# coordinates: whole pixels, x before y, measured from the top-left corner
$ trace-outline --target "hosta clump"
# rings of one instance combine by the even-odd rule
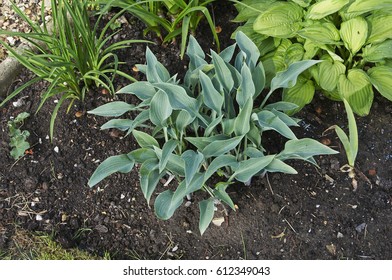
[[[266,72],[273,73],[284,70],[293,62],[305,59],[323,59],[323,62],[303,73],[294,87],[284,90],[283,100],[299,104],[298,110],[311,101],[316,88],[321,91],[328,97],[334,100],[346,99],[356,114],[365,115],[369,113],[373,100],[373,85],[382,96],[392,101],[392,29],[389,25],[392,21],[392,0],[294,0],[284,1],[268,0],[262,1],[244,0],[236,2],[239,13],[235,21],[247,23],[238,29],[243,31],[254,40],[261,50],[262,61],[266,67]]]
[[[208,226],[214,215],[214,202],[220,200],[234,209],[234,205],[226,190],[227,186],[236,181],[249,184],[252,177],[270,172],[297,173],[294,169],[283,161],[291,159],[300,159],[316,164],[313,156],[323,154],[333,154],[335,151],[312,139],[298,139],[289,127],[297,125],[297,120],[288,116],[284,111],[294,109],[296,105],[284,102],[279,102],[266,105],[266,101],[275,89],[288,87],[294,84],[298,74],[320,61],[305,61],[294,64],[285,72],[278,73],[271,83],[272,87],[269,93],[262,98],[265,78],[263,65],[259,61],[259,52],[256,46],[240,31],[236,37],[236,43],[218,54],[211,50],[211,60],[207,62],[205,54],[195,39],[191,37],[187,52],[190,62],[183,84],[175,75],[171,77],[166,69],[147,48],[146,65],[138,65],[139,70],[146,75],[147,81],[136,82],[121,89],[119,93],[136,95],[142,102],[136,106],[120,101],[115,101],[94,109],[90,113],[102,116],[120,116],[129,111],[140,112],[134,119],[112,119],[103,125],[102,129],[116,128],[133,135],[140,147],[126,154],[111,157],[102,162],[90,179],[89,185],[93,186],[109,175],[115,172],[125,173],[131,171],[135,163],[140,164],[140,183],[143,194],[148,202],[153,194],[160,179],[165,176],[177,178],[178,186],[175,191],[165,190],[156,197],[154,205],[156,215],[162,219],[169,219],[182,203],[184,198],[194,192],[204,190],[211,197],[200,202],[200,221],[199,228],[202,234]],[[261,135],[267,130],[274,130],[288,139],[283,150],[277,154],[269,154],[263,147]],[[210,179],[215,174],[221,175],[221,182],[213,186]],[[234,57],[238,45],[240,51]]]

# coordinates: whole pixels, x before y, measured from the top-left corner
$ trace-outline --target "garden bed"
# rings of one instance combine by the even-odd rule
[[[236,212],[219,207],[214,216],[225,220],[220,226],[211,225],[201,237],[198,228],[199,210],[196,203],[204,197],[203,193],[196,193],[188,204],[183,204],[169,221],[161,221],[155,217],[153,209],[149,208],[140,189],[138,174],[135,170],[128,174],[114,174],[94,188],[87,187],[87,182],[99,163],[109,156],[129,152],[137,147],[131,135],[127,137],[115,130],[101,131],[100,127],[107,119],[85,113],[115,98],[98,89],[90,91],[85,103],[75,104],[67,115],[63,109],[59,114],[52,143],[48,138],[50,115],[55,105],[52,101],[46,103],[38,113],[34,114],[40,102],[40,94],[47,85],[40,82],[19,95],[24,104],[16,108],[11,103],[0,109],[0,154],[0,250],[5,252],[11,244],[16,225],[31,231],[54,232],[56,241],[66,248],[76,247],[101,256],[108,252],[115,259],[390,259],[392,255],[392,164],[392,127],[388,125],[391,121],[392,105],[384,99],[376,98],[370,116],[358,118],[360,147],[356,165],[358,169],[358,185],[355,189],[350,178],[339,169],[347,163],[344,151],[334,133],[322,136],[323,131],[335,124],[345,128],[347,120],[342,104],[318,97],[296,116],[302,119],[301,127],[295,130],[298,137],[308,137],[324,142],[341,153],[337,155],[317,157],[320,169],[302,162],[291,162],[299,175],[271,173],[267,177],[254,179],[249,187],[238,182],[228,188],[228,192],[238,207]],[[16,162],[10,155],[7,121],[21,112],[30,112],[31,116],[22,128],[29,131],[32,148],[23,158]],[[150,45],[151,50],[172,74],[184,72],[185,62],[179,60],[179,48],[174,44],[160,45],[158,39],[151,37],[158,45]],[[223,48],[233,43],[229,38],[236,26],[229,21],[236,15],[231,5],[219,3],[215,5],[215,17],[222,30],[220,37]],[[136,63],[144,63],[145,45],[137,44],[119,53],[120,60],[127,62],[123,70],[138,76],[131,70]],[[142,39],[143,27],[136,19],[132,25],[123,25],[119,38]],[[213,40],[207,25],[200,28],[196,36],[204,49],[211,48]],[[274,132],[264,134],[272,153],[281,149],[281,140]],[[13,87],[18,87],[34,76],[25,70]],[[119,89],[130,82],[119,78],[115,86]],[[162,183],[154,193],[153,198],[164,189]]]

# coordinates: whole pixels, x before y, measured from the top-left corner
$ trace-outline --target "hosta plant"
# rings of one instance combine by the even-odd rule
[[[27,112],[23,112],[18,114],[15,118],[10,120],[7,124],[9,131],[10,143],[9,143],[11,148],[10,155],[16,160],[24,156],[26,150],[30,148],[30,144],[27,140],[30,135],[29,130],[21,130],[21,126],[23,125],[25,120],[31,115]]]
[[[249,0],[235,1],[239,12],[235,21],[247,23],[239,29],[252,38],[259,47],[267,73],[275,73],[286,69],[293,62],[308,59],[320,59],[324,61],[301,74],[295,87],[284,90],[283,100],[297,104],[299,110],[313,99],[316,88],[333,100],[341,100],[346,99],[353,111],[357,114],[362,116],[368,114],[373,101],[373,87],[385,98],[392,100],[392,29],[389,25],[392,21],[392,0],[291,0],[287,1],[265,0],[261,1]]]
[[[126,154],[111,157],[102,162],[89,180],[88,185],[93,186],[114,172],[130,172],[135,164],[139,164],[140,186],[148,203],[151,199],[161,178],[167,176],[176,179],[178,186],[175,190],[169,189],[162,192],[155,198],[154,206],[156,215],[161,219],[169,219],[187,196],[199,190],[204,191],[211,197],[200,202],[200,220],[199,227],[201,234],[205,231],[214,215],[214,202],[220,201],[235,209],[234,204],[225,189],[234,182],[240,182],[250,185],[252,177],[271,172],[296,173],[295,169],[284,162],[290,159],[299,159],[315,164],[314,156],[322,154],[335,154],[335,151],[312,139],[297,139],[290,127],[297,126],[297,120],[288,116],[284,111],[295,109],[296,105],[286,102],[266,103],[269,97],[277,88],[286,88],[294,85],[298,74],[320,61],[304,61],[292,64],[286,71],[278,73],[271,82],[271,89],[267,94],[263,92],[265,81],[263,64],[259,60],[259,50],[242,32],[237,32],[236,43],[218,54],[213,51],[208,62],[205,54],[195,39],[191,36],[187,52],[190,63],[183,82],[177,79],[177,75],[172,76],[147,48],[146,65],[138,65],[139,70],[146,74],[147,80],[133,83],[120,90],[120,94],[133,94],[142,101],[138,106],[119,101],[115,101],[96,108],[88,113],[107,117],[111,116],[118,117],[129,111],[139,112],[134,119],[123,118],[110,120],[102,126],[102,129],[114,128],[126,131],[126,135],[132,134],[140,147]],[[281,152],[274,154],[268,152],[262,141],[262,134],[269,130],[273,130],[288,140]],[[238,45],[239,53],[235,54]]]

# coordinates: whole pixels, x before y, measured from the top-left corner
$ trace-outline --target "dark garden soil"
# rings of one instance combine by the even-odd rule
[[[392,259],[392,104],[377,96],[370,116],[358,118],[360,148],[357,160],[357,185],[355,189],[350,178],[339,169],[346,163],[344,151],[334,132],[322,137],[322,132],[335,123],[346,129],[346,120],[343,105],[318,97],[297,116],[303,120],[296,133],[299,138],[310,137],[321,141],[342,152],[337,155],[317,158],[320,168],[298,161],[292,163],[299,175],[271,174],[264,178],[254,179],[251,186],[247,187],[239,183],[230,187],[229,192],[238,208],[236,212],[218,207],[215,216],[225,218],[221,226],[211,225],[202,237],[198,231],[198,202],[206,196],[202,193],[193,195],[190,205],[183,204],[169,221],[158,220],[142,195],[136,170],[128,174],[114,174],[92,189],[87,186],[87,181],[100,162],[110,156],[128,152],[137,147],[132,137],[123,138],[123,134],[114,130],[101,132],[100,127],[107,119],[85,113],[113,99],[98,89],[91,91],[84,104],[75,104],[67,115],[64,110],[58,115],[53,142],[48,139],[50,114],[55,104],[51,99],[34,115],[46,84],[41,82],[20,95],[25,97],[23,106],[16,108],[12,104],[0,109],[0,250],[5,250],[10,246],[16,225],[31,231],[53,232],[56,240],[65,248],[76,247],[101,256],[108,251],[114,259]],[[22,127],[31,133],[29,141],[33,146],[32,151],[16,162],[10,156],[7,121],[24,110],[32,114]],[[184,73],[185,61],[179,61],[179,49],[175,44],[163,45],[149,46],[171,73]],[[230,21],[236,12],[226,4],[218,3],[215,7],[215,19],[222,28],[220,36],[224,48],[233,42],[228,39],[235,27]],[[139,44],[121,52],[119,57],[128,63],[124,69],[130,73],[135,63],[144,63],[145,45]],[[131,25],[124,25],[119,38],[142,38],[143,25],[132,19]],[[196,35],[205,49],[214,48],[210,32],[206,24]],[[266,133],[265,140],[271,152],[279,151],[283,142],[273,133]],[[31,79],[32,75],[26,71],[15,84],[16,88]],[[117,88],[127,85],[126,81],[119,79]],[[161,183],[154,196],[164,189]],[[74,116],[77,111],[84,113],[81,117]]]

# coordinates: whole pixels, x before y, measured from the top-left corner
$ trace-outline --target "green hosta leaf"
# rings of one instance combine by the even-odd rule
[[[319,84],[321,88],[327,91],[331,91],[331,92],[335,90],[338,84],[339,78],[340,75],[345,73],[346,69],[345,65],[342,63],[338,61],[332,61],[326,60],[324,61],[318,65],[319,73]]]
[[[259,128],[258,128],[254,122],[250,122],[250,129],[246,136],[256,147],[260,147],[261,145],[261,132]]]
[[[303,59],[306,60],[314,58],[319,51],[320,49],[319,45],[315,42],[311,40],[307,39],[305,42],[303,46],[305,51]]]
[[[253,99],[253,97],[255,93],[255,85],[254,85],[251,72],[249,68],[246,64],[244,64],[241,70],[241,83],[239,88],[237,89],[236,100],[239,105],[240,109],[244,107],[246,102],[250,99]]]
[[[156,153],[155,153],[153,149],[147,148],[141,148],[134,150],[127,155],[131,156],[135,161],[135,162],[140,164],[148,160],[153,159],[157,159]]]
[[[338,90],[341,95],[347,100],[354,112],[359,115],[363,116],[368,114],[373,101],[374,93],[373,95],[372,85],[370,82],[368,77],[364,71],[359,69],[352,69],[348,71],[347,78],[344,74],[339,77]]]
[[[300,76],[295,86],[288,89],[284,89],[283,92],[282,98],[285,102],[289,102],[295,104],[296,108],[288,111],[291,115],[301,110],[304,106],[308,104],[312,101],[315,91],[315,87],[313,81],[304,77]]]
[[[199,170],[202,163],[204,159],[204,157],[200,152],[196,152],[191,150],[186,150],[181,156],[185,163],[185,175],[186,185],[188,186],[192,180],[194,176]]]
[[[200,215],[199,228],[201,235],[203,234],[208,227],[212,220],[214,216],[214,199],[212,198],[207,199],[209,200],[204,200],[200,202],[199,203]]]
[[[295,3],[277,2],[273,4],[255,20],[253,27],[256,32],[269,36],[281,38],[292,38],[301,27],[302,18],[303,14],[303,9]]]
[[[143,81],[139,81],[134,83],[133,83],[124,87],[117,92],[117,93],[124,94],[132,94],[136,95],[139,99],[144,100],[151,98],[155,95],[156,91],[156,90],[151,84],[151,83]]]
[[[199,150],[201,151],[202,150],[208,145],[216,141],[223,140],[228,140],[228,136],[224,135],[220,134],[222,135],[216,135],[208,137],[185,137],[185,140],[189,142],[193,145]]]
[[[179,144],[177,140],[171,139],[164,144],[162,150],[162,154],[159,163],[159,173],[163,172],[164,168],[165,169],[170,157],[170,156],[177,146]]]
[[[190,59],[190,69],[193,70],[207,63],[204,59],[205,58],[205,54],[204,52],[195,38],[191,35],[189,37],[189,42],[186,53]]]
[[[386,14],[388,13],[385,14],[375,15],[367,18],[370,28],[370,34],[367,40],[367,44],[368,43],[374,44],[381,43],[387,39],[392,39],[392,29],[389,24],[392,20],[392,14]]]
[[[302,60],[305,52],[303,47],[302,44],[296,43],[294,43],[289,46],[284,56],[285,64],[285,65],[289,65],[295,62]]]
[[[384,66],[378,66],[372,68],[368,70],[368,74],[371,82],[380,94],[389,100],[392,101],[392,67]]]
[[[247,37],[243,32],[240,31],[236,33],[236,41],[238,45],[241,50],[245,55],[245,57],[246,65],[251,69],[255,68],[259,59],[260,55],[259,49],[257,47],[254,42]]]
[[[204,180],[206,181],[218,170],[223,167],[228,167],[235,168],[238,164],[237,160],[236,160],[235,156],[225,154],[227,155],[221,155],[215,158],[210,164],[207,169],[205,173]]]
[[[363,59],[369,62],[383,62],[387,59],[392,57],[392,40],[387,40],[382,43],[378,44],[371,44],[366,46],[363,50]]]
[[[389,11],[392,7],[392,0],[356,0],[349,6],[347,12],[350,13],[355,13],[360,14],[365,13],[370,11],[374,11],[384,9],[389,9]]]
[[[233,177],[237,180],[241,182],[247,182],[255,175],[261,171],[267,166],[271,163],[275,156],[276,155],[269,155],[263,157],[257,158],[253,158],[239,162],[238,168],[237,168],[232,176]]]
[[[248,133],[250,129],[250,119],[252,111],[253,105],[253,101],[252,97],[249,97],[249,98],[243,107],[240,111],[234,123],[234,132],[236,136],[244,135]]]
[[[312,1],[313,0],[291,0],[295,3],[296,3],[302,7],[308,7]]]
[[[306,16],[306,18],[316,20],[321,19],[340,10],[351,1],[348,0],[323,0],[311,6]]]
[[[151,159],[146,161],[141,165],[139,173],[140,177],[140,183],[141,189],[145,198],[146,199],[148,204],[149,204],[151,196],[155,189],[159,181],[163,176],[165,174],[160,174],[159,170],[158,169],[158,160],[156,159]]]
[[[192,123],[195,118],[196,117],[192,117],[187,111],[183,110],[181,110],[176,119],[176,127],[178,131],[183,131],[188,125]]]
[[[310,67],[316,64],[321,62],[321,60],[308,60],[306,61],[302,61],[296,62],[290,65],[288,69],[282,72],[277,73],[275,77],[272,79],[271,84],[271,92],[279,88],[288,88],[292,87],[296,84],[298,75]]]
[[[129,111],[134,110],[135,106],[122,101],[115,101],[103,105],[96,108],[96,109],[87,112],[90,114],[107,117],[116,117],[120,116]]]
[[[29,137],[30,134],[27,130],[23,131],[21,135],[15,136],[10,139],[10,146],[13,147],[11,151],[10,150],[10,154],[14,159],[18,159],[23,156],[24,156],[26,150],[30,148],[30,144],[25,140]]]
[[[133,167],[135,162],[133,158],[128,154],[121,154],[123,155],[112,156],[103,161],[96,169],[88,182],[88,186],[92,187],[94,186],[107,177],[112,174],[116,172],[127,173],[131,171]]]
[[[145,148],[150,148],[155,147],[153,146],[159,147],[159,143],[157,142],[155,138],[148,134],[144,132],[136,130],[132,130],[134,131],[132,133],[140,147]]]
[[[234,131],[235,123],[236,118],[232,118],[234,119],[223,119],[222,124],[223,134],[227,135],[231,135]]]
[[[146,59],[147,65],[146,74],[148,82],[152,83],[156,83],[165,82],[169,80],[170,76],[166,69],[164,68],[162,64],[158,62],[155,56],[150,50],[147,46],[146,55]]]
[[[271,163],[267,164],[269,165],[265,167],[265,171],[270,172],[279,172],[287,174],[298,174],[298,173],[294,168],[280,160],[276,158],[274,158]]]
[[[303,159],[305,160],[314,156],[319,155],[324,155],[337,154],[338,152],[328,147],[313,139],[305,138],[303,139],[296,139],[290,140],[286,142],[285,147],[283,151],[277,155],[277,158],[283,161],[289,159]]]
[[[256,17],[263,11],[267,9],[271,4],[277,1],[278,0],[248,0],[244,1],[240,1],[242,2],[239,4],[235,4],[236,7],[239,13],[233,21],[236,22],[242,22],[246,21],[251,18]]]
[[[340,38],[339,32],[333,23],[315,23],[302,29],[297,32],[297,34],[303,38],[310,40],[316,43],[317,44],[336,44],[339,42]]]
[[[166,120],[171,116],[172,112],[172,108],[170,104],[169,99],[166,93],[160,90],[154,95],[154,96],[151,101],[150,106],[150,118],[151,122],[157,126],[166,126]]]
[[[263,64],[261,63],[263,62],[259,62],[252,72],[252,77],[253,83],[255,87],[255,91],[254,98],[256,98],[263,90],[265,86],[266,80],[266,76]]]
[[[196,173],[190,184],[187,185],[185,181],[182,181],[178,187],[174,194],[173,199],[174,202],[180,200],[182,201],[185,196],[199,190],[203,187],[204,182],[204,174],[202,173]]]
[[[219,53],[219,55],[225,62],[229,63],[233,57],[236,47],[237,44],[232,44],[234,45],[229,46]]]
[[[186,111],[193,117],[198,114],[198,108],[199,106],[197,100],[189,96],[185,90],[185,89],[180,86],[172,84],[166,83],[155,83],[154,86],[165,92],[168,96],[171,107],[176,110],[184,110]]]
[[[368,34],[368,25],[365,19],[361,17],[356,17],[347,21],[346,21],[341,24],[340,35],[343,41],[345,46],[352,54],[356,54],[362,47],[366,42]]]
[[[214,190],[213,191],[213,195],[221,200],[231,207],[232,210],[236,211],[235,206],[232,200],[226,191],[227,188],[230,183],[225,182],[221,182],[216,185]]]
[[[234,81],[232,77],[231,73],[226,63],[218,54],[213,51],[211,51],[213,64],[215,69],[215,73],[219,81],[222,85],[226,92],[231,92],[232,89],[234,85]]]
[[[174,201],[172,200],[174,193],[172,190],[166,190],[157,196],[157,197],[154,204],[154,210],[156,215],[159,219],[166,220],[172,217],[176,209],[181,205],[183,200],[176,200]]]
[[[205,137],[209,137],[212,134],[217,131],[216,127],[220,124],[221,124],[222,120],[224,116],[225,115],[222,115],[217,118],[209,123],[209,124],[206,128],[204,134]]]
[[[290,139],[296,139],[295,135],[292,131],[278,116],[271,112],[266,110],[264,110],[256,114],[258,122],[260,126],[263,131],[271,130],[275,130],[276,131],[282,135]]]
[[[114,128],[124,131],[129,129],[134,126],[132,125],[134,124],[133,120],[127,119],[113,119],[111,120],[110,120],[103,125],[101,126],[101,130]]]
[[[204,99],[204,103],[207,104],[205,105],[219,114],[221,114],[221,111],[224,100],[224,98],[221,93],[218,92],[215,88],[210,78],[205,74],[201,71],[199,71],[200,78],[200,82],[202,89],[202,93],[201,93]]]
[[[235,148],[240,142],[242,140],[243,136],[237,136],[230,139],[224,140],[218,140],[213,142],[209,144],[201,151],[205,158],[216,157],[224,154]]]

